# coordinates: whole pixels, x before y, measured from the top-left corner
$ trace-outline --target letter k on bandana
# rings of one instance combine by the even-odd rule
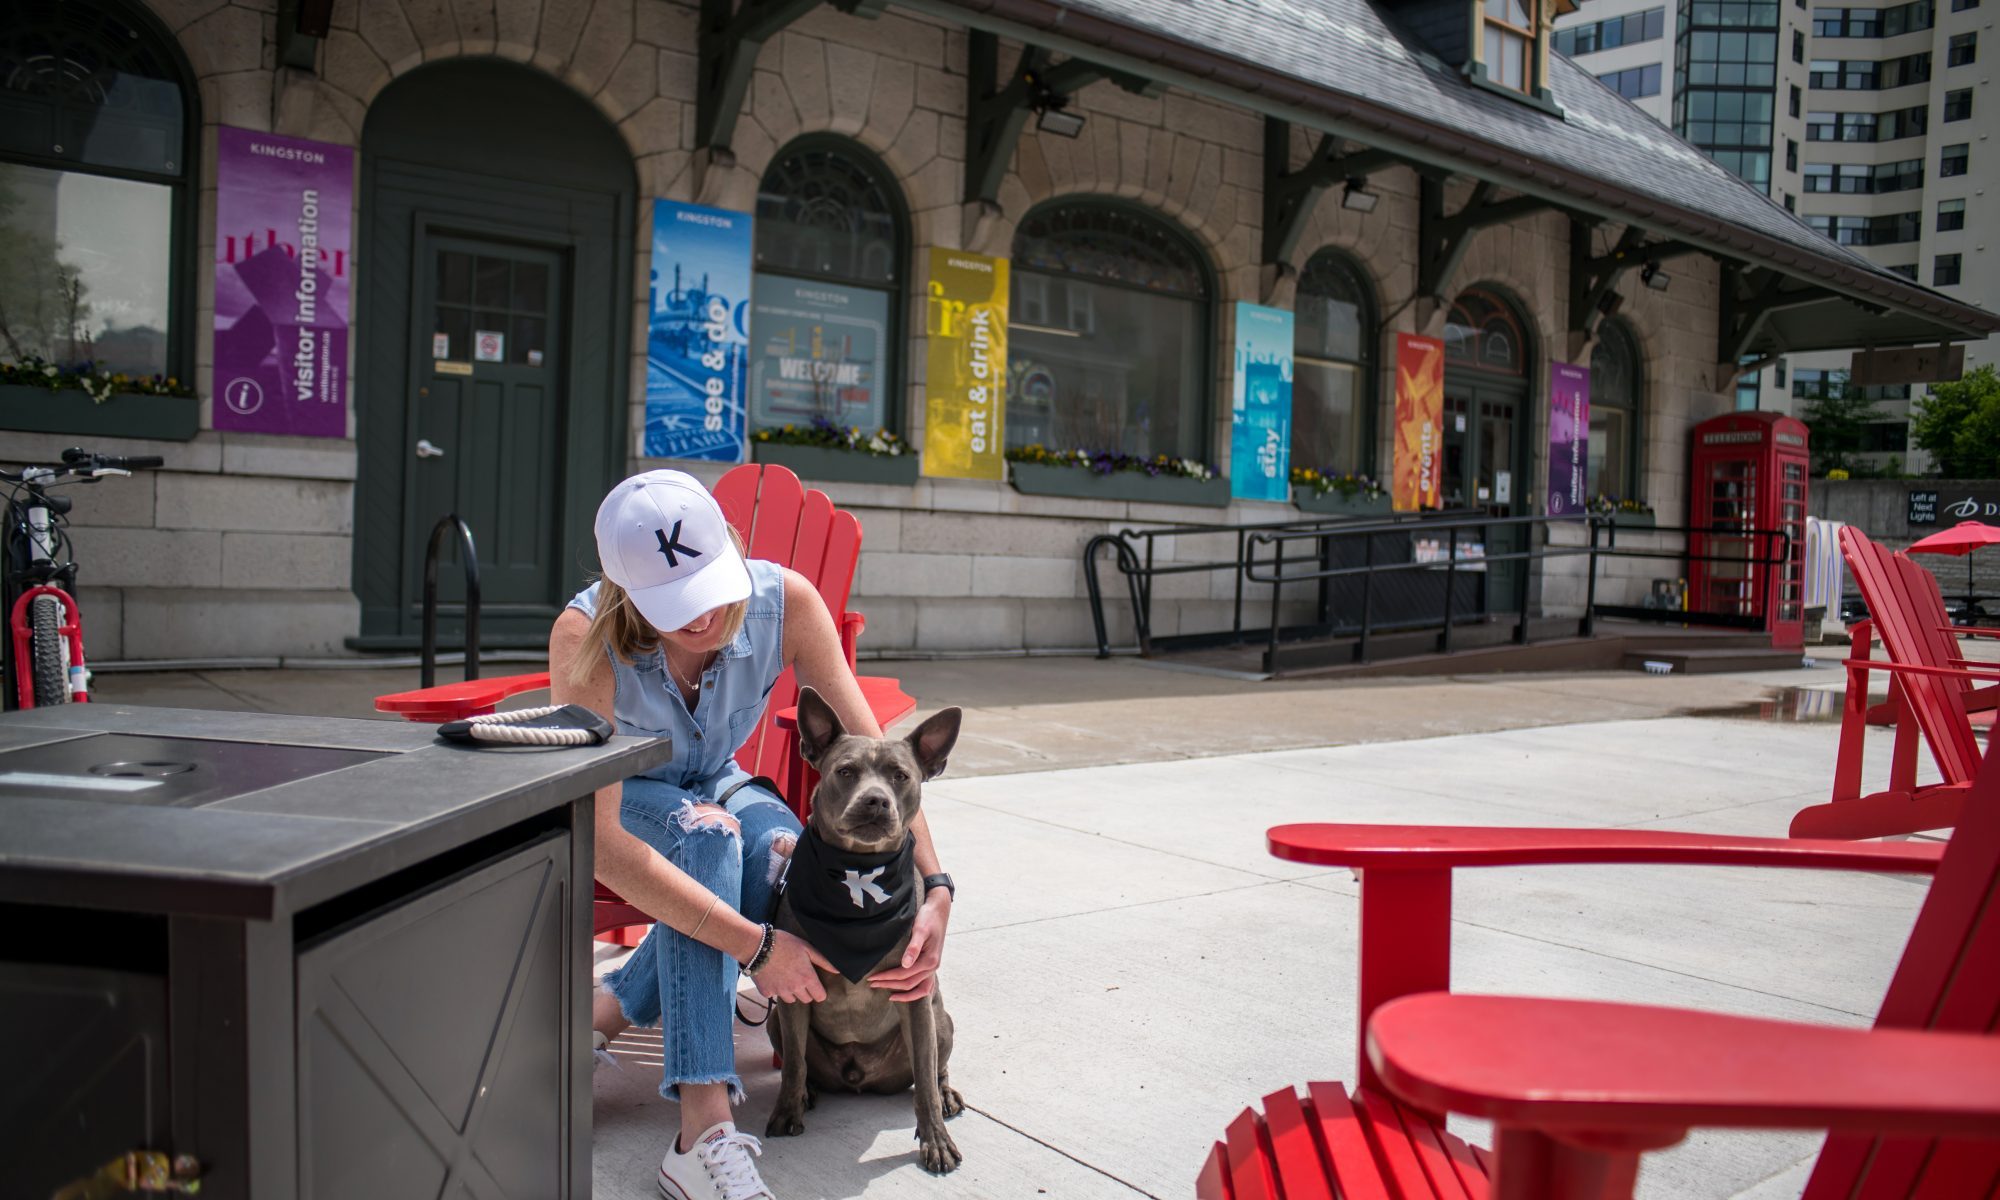
[[[826,844],[809,824],[799,840],[786,875],[785,897],[809,944],[827,958],[849,981],[858,983],[893,950],[912,924],[920,895],[913,862],[914,836],[907,836],[899,850],[885,854],[853,854]]]

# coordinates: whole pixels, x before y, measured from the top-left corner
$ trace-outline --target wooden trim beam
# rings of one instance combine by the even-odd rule
[[[1404,161],[1387,152],[1373,149],[1341,150],[1339,139],[1330,134],[1323,136],[1307,163],[1296,170],[1289,169],[1291,122],[1266,116],[1264,146],[1263,262],[1269,266],[1288,263],[1318,198],[1328,186],[1369,175]]]
[[[1010,77],[1001,84],[998,34],[975,29],[969,35],[967,83],[967,155],[963,199],[968,203],[981,202],[997,204],[999,188],[1037,99],[1051,96],[1065,99],[1090,84],[1104,79],[1133,94],[1151,97],[1163,94],[1166,85],[1156,80],[1073,57],[1053,64],[1048,50],[1032,45],[1024,46]]]
[[[698,39],[698,79],[695,150],[728,151],[762,44],[820,4],[820,0],[743,0],[739,9],[732,0],[701,0]],[[839,6],[858,15],[873,16],[882,6],[873,0],[859,0],[855,4]]]
[[[1726,263],[1722,273],[1720,303],[1718,309],[1718,378],[1734,378],[1744,370],[1740,359],[1762,331],[1770,316],[1784,310],[1836,298],[1838,294],[1824,287],[1814,286],[1787,288],[1788,277],[1773,270],[1745,268],[1737,264]]]

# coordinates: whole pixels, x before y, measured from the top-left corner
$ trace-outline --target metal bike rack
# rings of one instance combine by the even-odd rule
[[[429,688],[435,685],[438,563],[446,534],[455,529],[462,547],[465,579],[464,619],[465,679],[471,681],[479,678],[479,616],[481,607],[479,568],[473,535],[468,525],[453,512],[440,519],[432,530],[424,564],[420,687]]]

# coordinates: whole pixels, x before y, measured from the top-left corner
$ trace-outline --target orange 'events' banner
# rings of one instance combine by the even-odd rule
[[[1440,506],[1442,440],[1443,343],[1437,338],[1399,333],[1397,346],[1392,488],[1393,511],[1409,511]]]

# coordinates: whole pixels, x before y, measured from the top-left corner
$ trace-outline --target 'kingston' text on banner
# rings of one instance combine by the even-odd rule
[[[346,437],[347,362],[350,301],[353,152],[351,148],[223,126],[218,129],[214,341],[214,427],[220,430],[329,437]]]
[[[1005,387],[1008,317],[1008,260],[935,247],[931,250],[926,320],[927,346],[926,415],[922,470],[925,476],[998,480],[1003,478]]]
[[[1443,367],[1443,343],[1437,338],[1401,333],[1397,339],[1392,505],[1395,512],[1439,507],[1442,453]]]
[[[752,261],[752,218],[748,214],[655,199],[647,329],[647,388],[643,454],[648,457],[743,462],[747,435],[745,392]]]

